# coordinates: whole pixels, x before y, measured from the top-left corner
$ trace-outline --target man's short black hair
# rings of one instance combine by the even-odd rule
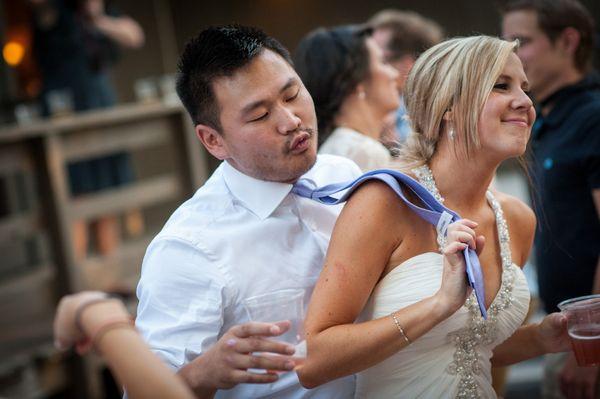
[[[191,117],[194,125],[203,124],[207,125],[222,133],[222,129],[220,121],[220,109],[212,87],[213,81],[219,77],[230,76],[248,64],[265,49],[271,50],[279,55],[292,65],[292,61],[287,49],[276,40],[257,28],[234,25],[209,27],[188,41],[179,61],[176,89],[181,100]]]

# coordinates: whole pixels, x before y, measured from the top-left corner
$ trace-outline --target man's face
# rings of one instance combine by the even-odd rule
[[[317,125],[313,101],[294,69],[279,55],[269,50],[264,50],[247,65],[229,77],[217,78],[212,85],[220,108],[221,136],[225,153],[224,159],[238,170],[248,175],[262,180],[292,183],[312,167],[316,160],[317,136]]]
[[[569,65],[570,57],[558,48],[538,26],[537,13],[533,10],[519,10],[505,13],[502,24],[502,36],[507,40],[519,39],[520,43],[517,53],[523,64],[524,70],[529,79],[532,95],[542,101],[554,89],[557,79]]]

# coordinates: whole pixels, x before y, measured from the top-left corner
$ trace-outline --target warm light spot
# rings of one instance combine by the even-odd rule
[[[5,44],[3,51],[3,56],[6,63],[11,66],[17,66],[22,61],[25,51],[24,46],[21,44],[13,41]]]

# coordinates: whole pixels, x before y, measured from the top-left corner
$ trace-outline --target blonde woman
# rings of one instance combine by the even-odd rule
[[[495,397],[490,374],[491,365],[506,365],[549,352],[569,350],[564,317],[558,314],[549,315],[539,324],[520,327],[527,312],[530,296],[522,268],[528,256],[534,235],[535,216],[529,208],[517,199],[488,188],[501,161],[523,155],[536,113],[527,94],[528,83],[521,64],[514,52],[517,44],[490,37],[480,36],[448,40],[426,51],[417,61],[409,76],[406,88],[407,110],[414,133],[403,150],[403,171],[421,182],[440,201],[466,219],[452,224],[447,236],[438,236],[434,227],[412,212],[386,185],[376,182],[364,185],[355,192],[342,211],[332,236],[324,268],[312,297],[306,322],[308,356],[305,365],[298,372],[303,385],[313,387],[340,376],[357,373],[356,397],[385,398]],[[482,318],[474,294],[467,289],[464,261],[459,252],[468,245],[477,251],[483,270],[487,319]]]

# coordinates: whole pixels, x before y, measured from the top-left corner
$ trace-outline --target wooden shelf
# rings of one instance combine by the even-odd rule
[[[8,216],[9,217],[0,218],[0,242],[9,240],[15,237],[20,237],[29,236],[39,231],[41,227],[39,211],[34,211],[25,213]]]
[[[12,355],[27,353],[32,350],[36,351],[39,345],[47,344],[52,342],[52,322],[56,302],[55,281],[55,273],[52,265],[42,265],[37,267],[30,272],[22,274],[0,284],[0,322],[0,360]]]
[[[47,360],[55,359],[52,346],[52,321],[59,296],[85,289],[98,289],[131,295],[136,288],[144,252],[158,228],[155,222],[176,203],[183,201],[205,182],[210,168],[206,155],[195,136],[188,116],[182,106],[154,103],[125,105],[21,125],[0,127],[0,167],[5,189],[1,193],[6,215],[0,219],[0,251],[10,251],[16,267],[8,267],[0,286],[0,372],[14,370],[10,384],[21,390],[17,397],[35,397],[47,395],[66,383],[73,391],[74,397],[103,398],[99,368],[92,357],[67,356],[56,359],[60,366],[41,367]],[[146,236],[134,240],[121,242],[115,252],[109,256],[94,256],[82,261],[76,259],[73,236],[73,221],[92,220],[105,215],[119,215],[135,209],[143,209],[147,217]],[[119,152],[132,154],[137,177],[133,183],[75,198],[69,194],[68,163]],[[25,272],[20,265],[39,261],[49,263]],[[20,256],[32,254],[38,246],[41,256]],[[130,296],[131,305],[135,305],[134,296]]]
[[[150,242],[154,236],[147,236],[134,241],[126,242],[113,254],[109,256],[97,256],[91,257],[81,262],[80,267],[86,285],[86,289],[100,290],[105,291],[123,293],[134,293],[139,277],[141,268],[141,261]]]
[[[149,179],[111,190],[106,190],[93,196],[84,196],[73,200],[70,209],[69,215],[71,220],[90,219],[109,214],[116,214],[125,210],[145,207],[144,206],[180,198],[183,194],[180,181],[176,176],[166,175]]]
[[[0,144],[5,144],[17,142],[34,137],[38,137],[55,134],[58,132],[64,132],[77,131],[97,127],[112,127],[116,124],[126,123],[151,118],[161,118],[168,115],[179,114],[184,114],[183,106],[178,104],[166,104],[160,103],[134,103],[121,105],[106,109],[90,111],[48,119],[41,119],[31,123],[19,125],[15,124],[0,128]]]
[[[100,132],[98,128],[89,129],[70,135],[64,136],[63,149],[63,153],[66,161],[70,162],[82,159],[88,159],[121,151],[130,151],[146,147],[165,144],[170,138],[172,129],[170,120],[166,119],[158,120],[146,120],[140,121],[134,124],[118,125],[112,128],[108,132],[104,131]]]

